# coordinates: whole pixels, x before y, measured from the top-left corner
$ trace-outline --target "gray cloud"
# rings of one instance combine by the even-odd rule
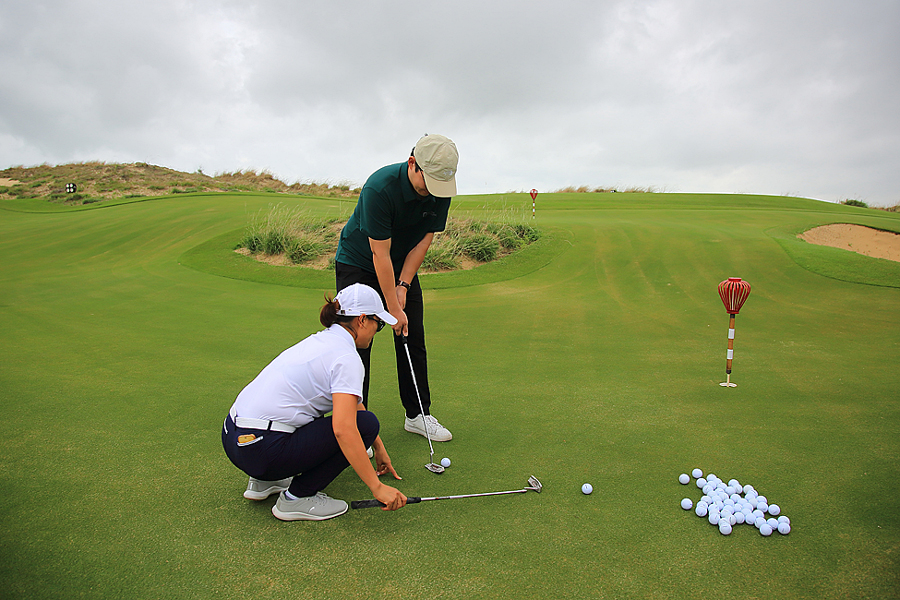
[[[450,135],[462,151],[459,178],[461,193],[558,188],[568,185],[654,186],[668,191],[786,193],[836,200],[850,197],[884,205],[900,203],[896,165],[900,156],[900,118],[894,106],[900,86],[900,44],[895,34],[900,8],[894,0],[852,4],[835,0],[730,4],[704,1],[611,1],[406,3],[372,0],[317,4],[293,1],[227,2],[169,0],[147,3],[98,0],[8,2],[0,10],[0,166],[81,160],[146,161],[184,170],[222,171],[265,167],[286,180],[362,181],[377,167],[404,159],[416,139],[426,131]]]

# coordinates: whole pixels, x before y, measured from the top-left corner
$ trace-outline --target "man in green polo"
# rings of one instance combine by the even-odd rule
[[[455,175],[458,163],[458,154],[455,144],[443,135],[426,135],[416,143],[408,161],[383,167],[370,176],[361,191],[357,207],[342,231],[335,259],[337,292],[354,283],[363,283],[379,291],[388,310],[398,321],[393,327],[400,397],[406,412],[405,430],[425,436],[425,426],[432,441],[449,441],[453,435],[430,414],[431,400],[427,374],[427,360],[425,343],[423,294],[417,274],[435,233],[445,229],[451,197],[456,195]],[[358,350],[365,367],[363,402],[367,407],[370,375],[370,348]],[[401,335],[406,335],[424,415],[421,411]]]

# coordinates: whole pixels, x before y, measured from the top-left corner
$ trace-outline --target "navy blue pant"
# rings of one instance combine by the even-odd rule
[[[423,292],[417,274],[410,283],[410,287],[407,293],[407,302],[404,310],[408,319],[408,332],[407,341],[424,412],[426,415],[430,414],[430,390],[428,381],[427,356],[425,342]],[[394,340],[400,398],[408,418],[414,418],[422,412],[413,382],[407,355],[400,336],[394,335]],[[378,292],[385,306],[387,306],[375,273],[353,266],[341,263],[335,263],[336,290],[339,291],[355,283],[360,283],[370,286]],[[368,395],[370,375],[370,365],[371,345],[370,348],[357,349],[365,368],[365,375],[363,387],[363,403],[368,408]]]
[[[320,418],[290,433],[241,428],[236,427],[229,415],[223,427],[222,441],[225,452],[234,465],[253,478],[268,481],[274,481],[294,477],[288,492],[297,497],[312,496],[326,488],[349,464],[334,435],[331,416]],[[375,415],[368,411],[357,411],[357,426],[366,447],[370,447],[377,437],[380,425]],[[238,446],[238,436],[252,434],[259,440],[244,446]]]

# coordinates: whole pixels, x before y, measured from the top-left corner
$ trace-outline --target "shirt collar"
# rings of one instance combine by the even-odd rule
[[[408,162],[400,164],[400,173],[401,187],[404,202],[420,201],[423,202],[432,201],[436,199],[433,195],[429,194],[429,196],[423,197],[418,194],[413,187],[409,179],[408,172]]]
[[[352,336],[344,327],[337,323],[336,323],[329,327],[327,331],[332,332],[342,339],[342,342],[348,344],[355,349],[355,341]]]

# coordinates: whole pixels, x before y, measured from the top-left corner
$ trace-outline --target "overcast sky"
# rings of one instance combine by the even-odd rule
[[[851,198],[882,206],[900,204],[900,0],[756,0],[748,1],[476,0],[398,2],[386,0],[307,1],[301,0],[4,0],[0,6],[0,167],[81,161],[141,162],[210,174],[249,168],[270,171],[282,180],[361,184],[378,167],[405,160],[417,139],[426,132],[452,137],[461,154],[457,185],[461,194],[558,189],[569,185],[654,187],[660,191],[786,194],[836,201]]]

